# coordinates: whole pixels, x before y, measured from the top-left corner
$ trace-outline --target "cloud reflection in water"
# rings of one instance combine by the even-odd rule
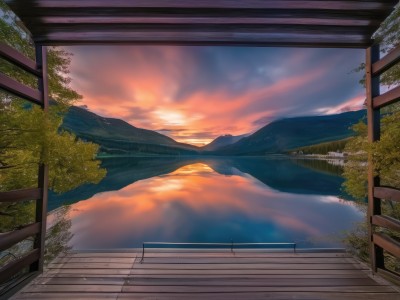
[[[304,241],[300,246],[311,246],[310,239],[317,239],[316,246],[338,246],[338,242],[319,239],[332,234],[338,234],[342,231],[351,228],[353,222],[361,220],[363,215],[351,202],[342,200],[338,197],[280,192],[265,185],[253,177],[234,168],[230,175],[222,175],[213,170],[208,164],[199,162],[184,166],[171,173],[138,181],[119,190],[97,194],[89,199],[73,204],[70,214],[74,236],[70,244],[77,249],[94,249],[139,247],[143,241],[195,242],[228,242],[231,238],[237,242],[281,242]]]

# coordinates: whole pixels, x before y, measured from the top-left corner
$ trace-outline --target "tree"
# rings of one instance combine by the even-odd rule
[[[106,171],[100,167],[100,161],[96,160],[96,155],[99,149],[98,145],[81,141],[74,135],[60,129],[64,115],[70,106],[82,97],[69,86],[71,79],[68,75],[71,55],[61,48],[50,47],[48,51],[48,61],[49,95],[51,99],[50,112],[46,113],[37,106],[29,103],[5,92],[0,92],[0,191],[33,187],[37,186],[38,166],[43,163],[49,165],[49,188],[56,192],[64,192],[86,183],[98,183],[105,175]],[[29,35],[23,26],[2,0],[0,0],[0,41],[8,44],[34,60],[34,47]],[[25,223],[29,223],[33,215],[34,207],[32,202],[16,204],[0,204],[0,212],[3,216],[0,225],[0,230],[3,232]],[[37,79],[24,71],[0,58],[0,72],[34,88],[37,86]]]
[[[367,178],[366,174],[367,168],[366,162],[368,153],[372,155],[375,174],[380,176],[382,183],[388,185],[395,187],[400,187],[400,147],[400,107],[397,103],[386,108],[382,111],[381,124],[381,135],[380,140],[372,144],[367,142],[367,127],[364,120],[352,127],[356,134],[356,137],[350,140],[346,145],[345,151],[359,154],[350,156],[349,163],[346,165],[344,174],[346,179],[344,187],[347,191],[358,199],[365,198],[367,186]],[[381,43],[381,51],[385,54],[400,44],[400,3],[395,8],[394,12],[383,22],[381,26],[373,36],[376,42]],[[381,84],[388,87],[397,86],[400,82],[400,63],[385,72],[381,77]],[[359,71],[366,66],[361,65]]]
[[[364,119],[352,127],[357,135],[347,143],[345,150],[351,154],[344,170],[345,181],[343,186],[347,192],[359,200],[360,207],[366,211],[365,200],[367,193],[367,156],[371,155],[375,175],[379,176],[382,185],[386,185],[396,188],[400,188],[400,104],[397,103],[382,110],[381,123],[381,133],[380,140],[370,144],[367,139],[367,126]],[[380,43],[382,52],[385,54],[400,44],[400,4],[398,4],[393,12],[382,24],[374,36],[376,42]],[[353,231],[349,232],[345,241],[351,250],[361,258],[367,260],[369,255],[369,238],[367,230],[367,221],[361,224]],[[381,84],[389,88],[400,84],[400,63],[383,73],[380,79]],[[382,201],[382,214],[390,216],[396,219],[400,219],[400,205],[389,201]],[[386,260],[386,267],[395,271],[399,272],[400,261],[392,256],[387,255]],[[400,240],[400,233],[390,230],[380,229],[384,232],[395,239]],[[365,69],[365,63],[358,68],[359,71]],[[364,84],[364,80],[360,81]]]

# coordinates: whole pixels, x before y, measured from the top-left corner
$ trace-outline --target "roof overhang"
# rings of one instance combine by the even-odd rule
[[[376,1],[372,0],[356,1],[330,1],[312,0],[308,1],[290,0],[30,0],[4,0],[30,30],[35,42],[45,45],[118,44],[217,45],[285,46],[320,47],[341,47],[366,48],[372,44],[371,36],[377,29],[381,23],[393,10],[398,1]]]

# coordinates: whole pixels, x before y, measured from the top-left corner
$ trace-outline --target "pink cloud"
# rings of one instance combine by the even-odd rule
[[[234,58],[221,63],[225,58],[214,55],[210,49],[200,50],[187,47],[86,47],[76,48],[72,47],[67,49],[75,53],[71,66],[72,86],[85,96],[81,104],[86,105],[94,112],[107,117],[121,118],[135,126],[153,130],[169,129],[167,134],[179,141],[202,145],[222,134],[240,135],[257,130],[260,125],[256,121],[261,119],[273,120],[287,114],[299,113],[297,107],[303,108],[303,113],[310,112],[333,113],[346,108],[354,102],[342,103],[339,97],[336,102],[328,106],[313,100],[317,93],[327,94],[326,89],[333,85],[326,80],[319,82],[329,75],[335,64],[341,62],[343,56],[331,55],[331,59],[322,61],[314,66],[310,64],[315,58],[315,51],[296,50],[282,62],[275,62],[262,52],[258,53],[260,59],[248,64]],[[311,66],[306,71],[302,71],[302,65],[308,62]],[[314,103],[319,104],[312,109],[308,108]],[[291,70],[288,65],[295,66]]]

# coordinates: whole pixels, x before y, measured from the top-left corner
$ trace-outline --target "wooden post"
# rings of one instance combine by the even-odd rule
[[[380,95],[380,87],[379,76],[372,76],[372,65],[380,59],[380,52],[379,45],[374,45],[366,50],[366,85],[367,107],[368,137],[368,142],[372,143],[380,139],[380,110],[373,107],[373,98]],[[370,251],[371,267],[374,273],[379,268],[383,268],[384,264],[383,249],[375,245],[373,241],[373,235],[374,229],[372,225],[372,216],[381,214],[381,200],[374,197],[374,187],[380,185],[379,177],[374,175],[374,169],[372,159],[371,153],[368,158],[368,215],[367,213],[368,221],[368,230],[370,245]]]
[[[31,271],[43,271],[45,246],[46,230],[47,213],[48,199],[48,166],[44,164],[39,165],[38,180],[38,186],[41,190],[41,197],[36,202],[36,222],[40,222],[41,226],[40,233],[36,236],[34,248],[39,248],[39,260],[31,265]],[[38,81],[38,88],[41,94],[42,100],[41,106],[45,113],[47,113],[49,108],[48,89],[47,57],[47,47],[39,45],[36,45],[36,60],[38,68],[40,71],[41,75]]]

